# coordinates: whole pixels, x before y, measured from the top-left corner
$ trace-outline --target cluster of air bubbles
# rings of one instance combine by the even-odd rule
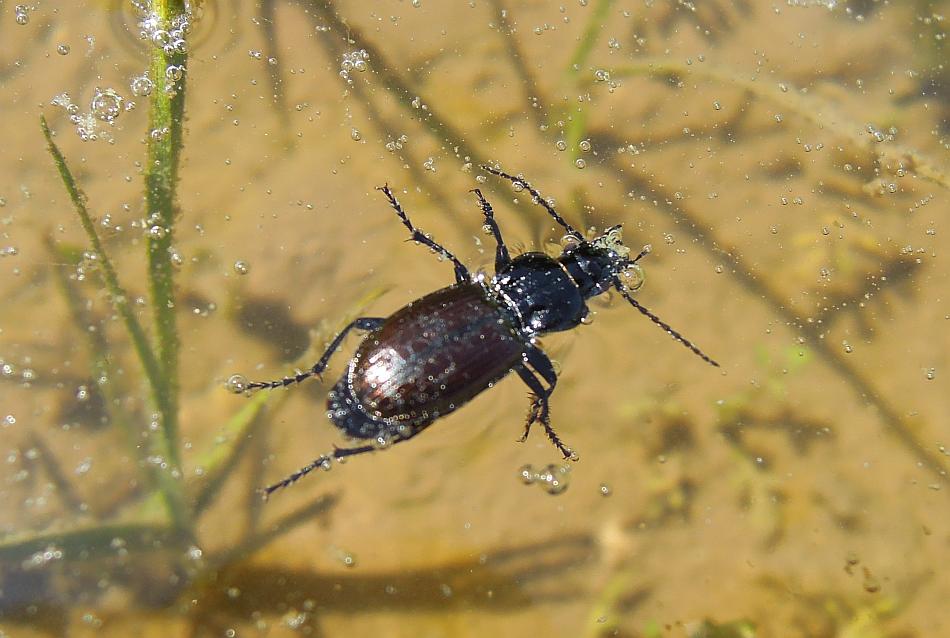
[[[567,489],[569,482],[570,467],[566,465],[549,464],[537,471],[529,464],[522,467],[519,471],[519,477],[525,485],[537,484],[546,492],[552,495],[556,495],[562,493]]]
[[[29,12],[34,9],[34,6],[19,4],[15,6],[14,13],[16,23],[20,25],[27,25],[29,22]]]
[[[191,30],[196,17],[196,12],[191,2],[185,1],[185,12],[166,20],[157,12],[150,10],[149,3],[139,0],[130,0],[139,17],[138,26],[140,38],[154,47],[161,49],[166,56],[184,55],[187,51],[187,37]],[[165,85],[165,91],[172,96],[177,92],[177,82],[183,77],[185,69],[182,65],[170,64],[165,70],[165,77],[169,80]],[[146,91],[143,95],[147,95],[151,88],[150,83]]]
[[[61,560],[64,556],[62,549],[51,545],[35,553],[29,558],[21,563],[21,568],[25,570],[42,567],[54,561]]]
[[[897,128],[892,126],[886,130],[882,130],[869,123],[866,127],[867,133],[877,142],[889,142],[894,140],[898,132]]]
[[[53,97],[51,104],[65,110],[70,122],[74,124],[77,133],[82,141],[95,141],[101,139],[111,143],[112,137],[109,131],[102,124],[113,126],[116,120],[123,111],[131,110],[136,104],[131,101],[126,101],[115,89],[97,87],[91,100],[88,112],[83,113],[79,105],[73,102],[69,94],[64,92]]]
[[[18,247],[11,245],[4,247],[0,248],[0,258],[5,257],[12,256],[16,256],[18,253]]]
[[[369,54],[363,49],[359,49],[351,52],[343,53],[339,75],[350,84],[352,84],[352,80],[349,73],[352,71],[364,72],[368,67]]]
[[[97,267],[99,262],[99,258],[97,253],[93,251],[84,251],[82,254],[80,259],[76,265],[76,281],[84,281],[89,273]]]
[[[405,144],[408,142],[408,136],[402,133],[398,138],[392,139],[385,145],[386,150],[392,153],[403,150]]]
[[[602,83],[606,85],[609,93],[613,93],[621,84],[619,81],[611,79],[609,71],[605,69],[596,69],[594,72],[594,78],[595,82]]]

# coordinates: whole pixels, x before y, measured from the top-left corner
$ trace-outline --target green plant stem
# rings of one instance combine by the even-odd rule
[[[157,451],[176,480],[181,476],[178,424],[179,383],[178,374],[179,343],[176,324],[176,309],[172,250],[177,209],[176,192],[180,154],[182,144],[187,54],[183,53],[166,53],[162,47],[152,46],[151,50],[150,71],[154,84],[150,98],[149,127],[145,173],[146,213],[149,227],[147,245],[150,292],[156,336],[156,351],[163,374],[157,400],[160,423]],[[153,0],[149,6],[167,28],[173,18],[184,13],[183,0]],[[176,81],[169,76],[172,66],[181,70],[181,78]]]
[[[159,410],[163,409],[163,396],[162,391],[165,386],[162,369],[149,344],[146,334],[131,308],[127,294],[119,282],[114,266],[105,251],[85,204],[85,197],[80,191],[63,155],[52,139],[52,134],[45,117],[41,116],[40,123],[48,148],[91,245],[100,262],[104,279],[114,307],[123,321],[144,369],[152,395],[152,400]],[[189,518],[180,482],[168,472],[159,472],[158,481],[169,515],[176,527],[184,528]]]

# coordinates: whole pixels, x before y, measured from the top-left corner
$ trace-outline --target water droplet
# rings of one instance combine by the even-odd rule
[[[228,378],[225,384],[225,388],[230,392],[236,394],[241,394],[246,391],[249,382],[247,378],[240,374],[234,374]]]
[[[356,128],[352,128],[351,131],[350,136],[351,134],[351,139],[355,141],[359,141],[362,139],[361,136],[360,132]]]
[[[70,50],[70,46],[64,43],[58,45],[56,49],[57,53],[64,56],[69,54]]]

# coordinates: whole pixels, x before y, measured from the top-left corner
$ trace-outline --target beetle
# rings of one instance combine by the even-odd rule
[[[565,459],[577,460],[576,454],[559,437],[550,422],[549,401],[558,381],[554,365],[536,341],[543,334],[576,328],[588,315],[587,300],[614,289],[636,309],[709,364],[718,367],[718,363],[633,298],[621,279],[651,250],[647,245],[634,259],[622,241],[620,224],[589,240],[565,220],[526,180],[489,165],[481,169],[511,182],[517,188],[526,191],[566,232],[561,255],[556,258],[540,252],[527,252],[512,258],[494,217],[492,206],[478,189],[473,190],[483,213],[486,230],[496,243],[494,277],[471,273],[454,254],[415,227],[387,184],[379,188],[414,241],[439,254],[454,266],[455,283],[411,302],[388,317],[359,317],[346,326],[330,343],[321,357],[310,369],[277,380],[248,382],[237,374],[228,381],[232,391],[248,394],[259,390],[290,386],[321,374],[346,337],[353,329],[368,332],[327,397],[328,418],[349,438],[369,442],[355,447],[336,448],[262,491],[265,498],[318,468],[329,469],[333,461],[387,447],[413,438],[438,419],[453,412],[514,370],[531,391],[531,402],[520,441],[525,441],[533,425],[538,423]]]

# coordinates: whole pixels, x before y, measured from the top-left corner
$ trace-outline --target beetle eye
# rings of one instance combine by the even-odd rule
[[[645,281],[645,275],[642,267],[638,264],[631,264],[619,273],[619,280],[624,289],[628,292],[635,292],[641,288]]]

